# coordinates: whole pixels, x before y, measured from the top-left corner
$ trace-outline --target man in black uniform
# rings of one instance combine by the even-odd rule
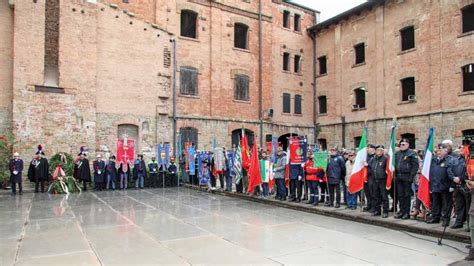
[[[381,204],[383,213],[382,217],[387,219],[388,215],[389,205],[388,199],[388,195],[386,187],[387,175],[386,168],[387,158],[384,154],[384,146],[379,144],[376,148],[375,155],[370,161],[370,168],[371,174],[374,179],[373,189],[374,207],[375,212],[372,213],[373,216],[377,216],[381,215]]]
[[[158,186],[157,181],[158,183],[158,172],[159,166],[155,156],[153,156],[152,159],[148,165],[148,167],[150,175],[150,186],[153,188],[157,188]]]
[[[431,201],[431,206],[432,212],[431,217],[426,223],[439,223],[441,217],[443,226],[449,225],[451,205],[452,203],[452,194],[450,191],[450,185],[454,180],[452,156],[448,156],[448,148],[446,144],[439,144],[438,147],[437,156],[434,156],[431,162],[430,173],[430,189],[432,198]]]
[[[451,228],[455,229],[463,227],[464,222],[468,220],[468,215],[470,207],[471,199],[471,194],[469,190],[463,188],[467,180],[467,175],[465,158],[463,152],[464,147],[460,145],[460,154],[452,154],[452,168],[454,176],[454,189],[456,218],[455,222]]]
[[[9,167],[10,173],[10,180],[12,187],[12,194],[16,196],[16,184],[18,183],[19,192],[20,196],[23,192],[22,191],[22,176],[23,166],[24,168],[23,162],[20,158],[20,157],[19,153],[15,152],[14,154],[14,158],[10,161]]]
[[[39,193],[39,188],[41,185],[41,192],[44,193],[45,191],[45,182],[49,181],[49,166],[48,161],[45,157],[45,154],[41,145],[38,145],[37,151],[35,154],[35,158],[31,161],[28,172],[28,177],[31,182],[35,182],[35,193]]]
[[[418,158],[416,152],[410,149],[409,148],[409,141],[406,139],[402,139],[400,142],[400,150],[396,153],[395,158],[395,177],[396,191],[399,203],[400,210],[393,218],[400,219],[409,219],[410,215],[411,195],[412,191],[411,189],[411,185],[417,173],[419,166]]]
[[[79,182],[83,181],[83,190],[87,192],[87,182],[91,182],[91,176],[90,165],[88,159],[86,158],[86,154],[82,146],[80,152],[78,155],[79,157],[75,160],[74,171],[74,178],[78,180]]]
[[[94,173],[94,177],[95,189],[100,191],[104,189],[105,187],[105,180],[106,182],[105,171],[106,165],[102,158],[100,154],[96,155],[96,159],[93,163]]]
[[[375,154],[375,150],[376,146],[373,144],[368,144],[367,147],[367,157],[368,175],[367,182],[364,183],[364,192],[366,199],[366,207],[363,208],[363,211],[367,211],[372,213],[376,212],[375,209],[374,199],[373,195],[374,185],[375,181],[371,171],[370,170],[371,164],[371,160],[374,158]]]
[[[165,185],[171,187],[177,186],[177,167],[174,162],[175,160],[173,156],[171,156],[170,159],[170,165],[168,166],[167,173],[167,181]]]

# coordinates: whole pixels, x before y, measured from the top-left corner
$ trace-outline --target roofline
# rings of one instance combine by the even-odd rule
[[[306,6],[295,3],[290,0],[283,0],[284,3],[298,7],[306,10],[309,11],[320,14],[321,12],[317,10],[307,7]]]
[[[355,7],[335,16],[324,21],[309,28],[307,32],[317,31],[334,24],[336,24],[349,17],[353,15],[361,12],[367,9],[369,9],[381,4],[385,4],[388,0],[367,0],[367,2],[361,4]]]

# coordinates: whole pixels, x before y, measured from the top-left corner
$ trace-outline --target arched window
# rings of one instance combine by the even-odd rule
[[[416,147],[416,141],[415,134],[409,133],[404,133],[406,134],[402,134],[401,137],[403,139],[407,139],[409,143],[409,148],[411,149],[415,149]]]
[[[462,9],[462,19],[463,33],[474,31],[474,4],[470,4],[472,5],[467,6]]]
[[[179,129],[179,134],[180,132],[182,146],[183,148],[187,146],[188,143],[191,143],[198,147],[198,131],[196,128],[190,127],[183,127]]]
[[[184,37],[193,38],[197,38],[197,13],[193,11],[189,10],[181,10],[181,21],[180,19],[181,24],[181,28],[180,35]]]
[[[234,28],[234,47],[237,48],[244,49],[248,49],[248,26],[244,24],[240,23],[235,23]]]
[[[463,92],[474,91],[474,64],[469,64],[462,67],[463,81]]]

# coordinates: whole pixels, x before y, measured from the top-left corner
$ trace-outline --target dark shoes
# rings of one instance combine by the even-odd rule
[[[382,216],[382,218],[388,218],[388,213],[383,213]]]
[[[463,227],[463,224],[460,224],[456,223],[454,224],[449,228],[454,229],[459,229]]]
[[[469,251],[469,253],[465,258],[464,260],[470,261],[474,261],[474,250],[472,247]]]
[[[394,218],[397,219],[401,219],[403,216],[403,214],[401,213],[396,213],[398,214],[394,215]]]
[[[373,216],[381,216],[381,213],[379,212],[374,212],[370,214]]]
[[[406,220],[410,218],[409,214],[404,214],[401,218],[402,220]]]
[[[440,219],[432,219],[434,218],[430,219],[427,221],[425,222],[428,224],[435,224],[440,223]]]
[[[338,203],[336,203],[334,207],[335,208],[340,208],[340,204]]]

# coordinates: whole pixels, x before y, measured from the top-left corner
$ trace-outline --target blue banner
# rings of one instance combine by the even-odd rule
[[[233,168],[234,158],[234,153],[232,151],[228,151],[227,154],[227,163],[228,161],[227,165],[229,172],[230,176],[234,177],[235,175]]]
[[[168,144],[158,144],[157,147],[157,157],[158,163],[160,166],[164,166],[167,169],[170,163],[170,145]]]
[[[199,166],[199,174],[200,172],[199,180],[199,184],[202,185],[207,185],[210,179],[210,153],[208,152],[201,152],[200,155],[202,164]],[[207,161],[207,165],[205,167],[204,165],[204,161]]]
[[[276,164],[277,162],[278,156],[277,158],[278,141],[277,137],[272,137],[272,153],[271,157],[272,159],[272,163]]]
[[[193,146],[188,148],[188,158],[189,166],[188,164],[189,170],[189,175],[194,175],[196,174],[195,163],[195,157],[196,155],[195,146]]]

